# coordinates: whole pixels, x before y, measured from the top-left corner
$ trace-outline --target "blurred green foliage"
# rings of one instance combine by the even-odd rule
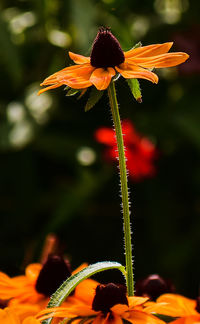
[[[141,40],[143,45],[175,40],[174,50],[188,52],[192,57],[183,67],[158,71],[160,81],[157,86],[145,81],[141,81],[143,104],[134,102],[126,82],[120,78],[117,87],[122,118],[128,118],[132,120],[137,130],[152,139],[157,146],[159,152],[156,177],[137,183],[129,182],[133,228],[135,274],[137,280],[151,273],[158,273],[172,280],[177,287],[177,291],[195,297],[198,293],[199,275],[198,260],[200,244],[200,135],[199,84],[198,80],[200,55],[199,34],[199,22],[200,2],[188,0],[103,0],[99,1],[91,0],[0,0],[0,72],[0,213],[1,217],[0,238],[1,270],[13,275],[19,273],[27,263],[38,260],[45,237],[50,231],[56,233],[65,246],[65,252],[70,256],[73,267],[85,261],[92,263],[97,261],[112,260],[124,263],[123,248],[122,218],[120,214],[119,182],[116,165],[108,165],[102,157],[103,147],[94,140],[94,130],[101,126],[112,126],[106,94],[91,111],[85,113],[84,108],[87,98],[78,101],[73,97],[67,97],[61,88],[37,96],[40,82],[50,74],[70,64],[70,60],[67,54],[69,50],[85,55],[89,55],[92,43],[99,26],[110,26],[114,35],[118,38],[125,51]]]

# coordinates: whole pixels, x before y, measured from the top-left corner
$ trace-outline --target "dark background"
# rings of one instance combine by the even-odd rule
[[[130,93],[126,82],[121,78],[117,85],[118,98],[120,103],[121,118],[130,118],[140,133],[150,138],[155,144],[159,152],[159,157],[156,162],[157,173],[155,177],[137,182],[129,181],[133,229],[135,276],[136,280],[152,273],[158,273],[174,282],[178,292],[195,298],[198,293],[199,283],[199,270],[198,265],[200,242],[199,236],[200,226],[200,134],[199,85],[200,57],[199,22],[200,2],[190,0],[157,0],[153,1],[121,0],[28,0],[1,0],[0,5],[0,205],[1,224],[0,229],[0,269],[11,275],[16,275],[22,271],[26,264],[38,260],[45,237],[50,231],[57,234],[74,268],[84,261],[91,263],[106,260],[115,260],[124,264],[123,245],[122,218],[120,211],[119,182],[116,165],[108,164],[103,158],[104,147],[95,141],[94,132],[99,126],[112,126],[106,93],[93,110],[85,113],[83,109],[86,99],[77,101],[75,97],[66,97],[62,87],[37,97],[40,82],[47,76],[71,63],[67,54],[69,50],[89,56],[92,43],[99,26],[110,26],[114,35],[118,38],[124,50],[128,50],[139,41],[144,45],[169,41],[174,41],[173,51],[185,51],[191,56],[189,61],[178,68],[158,70],[160,80],[158,85],[142,80],[143,103],[139,104],[135,102]],[[77,154],[88,146],[96,158],[85,166]]]

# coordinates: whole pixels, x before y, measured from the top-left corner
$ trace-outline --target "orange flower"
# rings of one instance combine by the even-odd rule
[[[164,322],[150,314],[144,312],[141,307],[146,301],[149,298],[139,297],[127,297],[126,293],[126,289],[124,286],[111,283],[104,285],[97,285],[96,290],[92,289],[87,291],[87,298],[83,291],[83,298],[75,299],[75,297],[69,297],[64,307],[50,308],[43,311],[36,317],[41,321],[52,316],[55,319],[60,319],[60,324],[64,318],[75,321],[77,323],[85,322],[83,323],[102,324],[100,323],[109,324],[122,324],[124,320],[136,324],[146,323],[151,324],[164,324]],[[80,285],[76,288],[80,289]],[[82,295],[78,291],[79,296]]]
[[[20,320],[20,319],[14,310],[8,307],[4,309],[0,309],[0,323],[5,324],[40,324],[40,323],[36,318],[32,317],[28,317],[23,320]]]
[[[189,56],[188,54],[180,52],[167,53],[171,47],[173,43],[169,42],[162,44],[158,44],[135,48],[132,49],[126,52],[123,52],[117,39],[112,34],[110,30],[106,28],[100,28],[95,40],[94,41],[90,57],[87,57],[70,52],[69,55],[76,65],[64,68],[45,79],[41,84],[41,86],[48,86],[38,92],[40,94],[47,90],[56,88],[65,85],[75,89],[84,89],[94,85],[99,90],[105,90],[109,85],[112,79],[117,73],[121,74],[124,78],[130,79],[135,78],[140,78],[148,80],[154,83],[158,83],[158,78],[156,74],[150,71],[152,68],[160,68],[176,66],[186,61]]]
[[[50,255],[44,265],[37,263],[31,264],[27,267],[25,271],[25,275],[19,276],[12,278],[5,274],[0,271],[0,298],[3,300],[8,300],[8,306],[14,309],[21,319],[26,317],[37,313],[47,305],[49,298],[61,284],[65,280],[71,275],[71,271],[67,262],[62,258],[56,255]],[[83,264],[77,269],[73,273],[73,274],[79,271],[87,265]]]
[[[199,309],[200,311],[199,299],[195,300],[193,300],[177,294],[165,294],[161,296],[157,299],[156,303],[150,302],[148,306],[145,309],[146,312],[151,313],[155,313],[173,317],[181,317],[170,323],[177,324],[185,324],[200,323],[200,314]]]

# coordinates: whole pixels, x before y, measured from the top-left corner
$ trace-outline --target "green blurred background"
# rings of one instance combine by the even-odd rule
[[[158,85],[142,80],[143,103],[139,104],[132,98],[126,82],[121,77],[117,86],[121,117],[131,119],[137,130],[151,139],[158,148],[159,154],[156,164],[157,173],[154,178],[137,182],[129,181],[133,229],[135,276],[137,280],[151,273],[158,273],[174,282],[179,292],[195,298],[198,293],[199,283],[199,272],[198,263],[200,244],[200,130],[199,89],[200,57],[199,22],[200,2],[189,0],[100,0],[1,0],[0,5],[0,170],[0,213],[1,217],[0,236],[0,269],[11,275],[17,275],[26,264],[38,260],[45,237],[50,232],[56,233],[70,259],[74,268],[84,261],[91,263],[106,260],[114,260],[124,263],[123,246],[122,217],[120,212],[119,181],[116,166],[106,162],[102,156],[104,147],[95,141],[94,132],[99,126],[112,126],[107,96],[105,95],[91,111],[85,113],[83,108],[87,98],[77,101],[75,97],[67,97],[61,88],[36,96],[40,82],[47,76],[71,63],[67,54],[68,50],[89,56],[92,43],[99,26],[110,26],[114,35],[118,38],[124,50],[128,50],[139,41],[144,45],[169,41],[175,41],[173,50],[186,52],[191,55],[190,60],[179,68],[158,70],[160,81]]]

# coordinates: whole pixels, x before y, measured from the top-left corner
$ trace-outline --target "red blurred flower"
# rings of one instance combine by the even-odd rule
[[[132,123],[128,120],[124,120],[122,123],[122,128],[124,136],[124,143],[126,148],[127,168],[129,172],[130,177],[135,181],[140,181],[146,177],[151,177],[155,175],[155,170],[154,161],[157,155],[157,151],[153,143],[149,139],[138,134],[135,129]],[[106,127],[102,127],[97,129],[95,133],[95,137],[98,142],[103,144],[107,146],[105,151],[105,155],[106,159],[110,161],[114,160],[118,158],[117,145],[114,131],[110,128]]]

